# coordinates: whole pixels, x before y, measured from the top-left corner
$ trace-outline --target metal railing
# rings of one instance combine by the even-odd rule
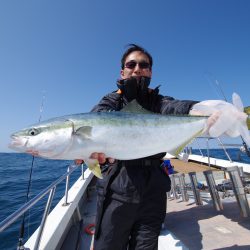
[[[65,200],[64,204],[65,206],[69,204],[67,201],[68,195],[69,185],[70,175],[80,166],[74,165],[70,165],[68,168],[67,172],[55,181],[29,201],[22,206],[16,211],[10,215],[0,223],[0,232],[2,232],[7,228],[26,212],[38,202],[45,196],[49,193],[48,199],[47,202],[42,219],[39,230],[34,249],[39,249],[39,247],[40,241],[42,236],[45,223],[48,216],[53,198],[56,188],[60,183],[66,179],[65,196]],[[84,180],[84,176],[83,165],[81,165],[82,169],[82,176]]]
[[[206,139],[206,146],[208,161],[208,165],[210,168],[210,153],[209,140],[215,139],[219,142],[218,144],[223,150],[227,158],[231,163],[233,162],[228,152],[227,151],[225,146],[219,137],[197,137],[196,139],[195,137],[195,141],[198,146],[198,150],[199,150],[201,156],[204,157],[204,155],[198,142],[198,139]]]

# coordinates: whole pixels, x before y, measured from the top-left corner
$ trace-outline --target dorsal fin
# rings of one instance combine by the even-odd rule
[[[122,110],[121,108],[121,112],[135,113],[146,114],[152,114],[154,113],[150,111],[145,109],[134,99],[135,100],[133,100],[126,105]]]

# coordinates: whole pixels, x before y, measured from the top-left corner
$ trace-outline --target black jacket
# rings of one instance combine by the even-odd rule
[[[142,105],[145,108],[153,112],[163,114],[188,114],[191,107],[198,101],[184,100],[177,100],[172,97],[168,96],[163,96],[158,93],[159,92],[158,88],[153,90],[148,88],[148,93],[143,96],[137,98],[138,103]],[[128,102],[125,96],[115,91],[104,96],[101,100],[92,110],[92,112],[113,111],[117,111],[121,110],[123,106],[125,106]]]
[[[163,177],[160,172],[164,172],[159,169],[160,159],[164,158],[165,152],[142,159],[127,161],[120,161],[116,162],[117,171],[110,173],[108,166],[103,166],[104,173],[104,179],[98,181],[97,186],[98,192],[100,196],[109,197],[127,202],[138,203],[143,195],[146,186],[152,189],[160,191],[160,188],[163,193],[169,191],[170,187],[170,182],[169,178]],[[188,114],[192,106],[198,102],[186,100],[180,101],[168,96],[163,96],[159,94],[159,90],[157,87],[155,90],[149,89],[142,95],[138,95],[136,99],[138,103],[146,109],[161,114]],[[117,111],[121,110],[123,106],[127,105],[128,101],[126,97],[121,94],[117,91],[115,91],[104,96],[99,103],[92,110],[92,112],[113,111]],[[148,168],[143,168],[144,160],[150,159],[152,167]],[[149,187],[148,178],[151,178]],[[112,167],[114,171],[114,166]]]

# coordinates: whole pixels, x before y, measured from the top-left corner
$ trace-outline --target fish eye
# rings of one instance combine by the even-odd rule
[[[33,136],[37,135],[38,133],[39,135],[39,130],[35,128],[33,128],[28,131],[28,135]]]

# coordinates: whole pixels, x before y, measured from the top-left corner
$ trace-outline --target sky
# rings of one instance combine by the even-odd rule
[[[160,94],[172,96],[177,99],[205,100],[226,98],[230,102],[233,91],[240,95],[245,106],[250,106],[250,14],[250,0],[136,0],[35,0],[0,0],[0,114],[1,118],[0,141],[0,152],[14,152],[8,148],[10,134],[27,126],[38,122],[40,115],[42,120],[63,115],[88,112],[104,95],[116,89],[116,82],[120,75],[120,59],[128,44],[135,43],[144,47],[152,54],[154,61],[151,88],[161,85]]]

